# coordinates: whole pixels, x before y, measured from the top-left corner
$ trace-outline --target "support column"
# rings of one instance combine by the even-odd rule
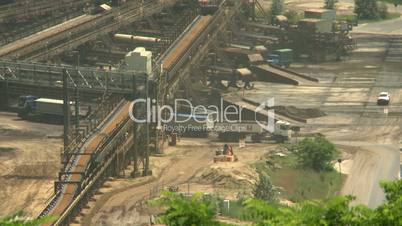
[[[64,132],[63,136],[64,146],[64,150],[69,144],[69,137],[70,117],[70,107],[68,93],[68,79],[67,70],[65,69],[63,69],[63,75],[62,73],[63,79],[63,112],[64,118],[63,116],[64,122]]]
[[[145,123],[146,129],[146,141],[145,156],[145,160],[143,176],[147,176],[147,175],[151,174],[149,168],[149,146],[150,142],[149,129],[149,123],[147,115],[146,118],[146,125]],[[147,108],[149,99],[149,88],[148,79],[148,75],[146,75],[145,80],[145,92],[146,104],[146,108]],[[151,114],[151,112],[147,112],[147,109],[145,109],[145,114]],[[149,118],[151,118],[150,116]]]
[[[138,154],[139,150],[138,139],[138,135],[137,131],[138,125],[136,122],[133,122],[133,136],[134,142],[132,150],[133,152],[132,154],[133,158],[133,166],[134,168],[132,174],[133,177],[137,177],[139,176],[138,167]],[[133,73],[132,78],[132,100],[134,101],[137,97],[137,86],[135,76]],[[137,116],[136,112],[138,112],[136,108],[130,109],[134,112],[131,113],[135,116]]]
[[[8,99],[9,93],[9,88],[7,77],[5,81],[6,82],[4,82],[2,87],[4,87],[3,91],[0,95],[2,95],[3,96],[0,101],[0,108],[2,108],[6,110],[8,109],[8,103],[9,97]]]
[[[254,0],[250,3],[251,17],[252,21],[256,21],[256,18],[255,20],[256,16],[255,8],[256,6],[256,0]]]
[[[79,89],[77,84],[76,83],[75,90],[75,121],[75,136],[77,136],[79,135],[80,119],[80,112],[79,93]]]
[[[154,127],[154,144],[155,152],[159,154],[161,154],[162,153],[160,148],[159,147],[158,143],[160,138],[160,128],[158,128],[158,120],[161,120],[158,118],[158,114],[157,113],[155,117],[156,121]],[[160,100],[159,99],[159,88],[157,84],[155,82],[153,85],[153,95],[155,98],[155,102],[158,106]],[[160,79],[159,82],[161,82]]]

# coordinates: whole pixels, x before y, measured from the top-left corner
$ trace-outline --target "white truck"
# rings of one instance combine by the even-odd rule
[[[390,94],[387,92],[381,92],[378,96],[377,100],[377,104],[380,105],[388,105],[390,101]]]
[[[218,133],[218,137],[223,140],[228,141],[237,141],[241,138],[245,138],[249,136],[253,142],[259,142],[262,140],[267,139],[273,140],[277,142],[283,142],[287,140],[291,139],[293,132],[292,127],[289,122],[281,121],[276,121],[274,131],[270,132],[266,130],[259,125],[254,121],[249,121],[245,122],[234,123],[222,122],[215,122],[213,127],[208,128],[212,131]]]
[[[34,101],[36,106],[35,109],[35,113],[38,114],[52,116],[63,116],[63,100],[53,99],[43,98],[39,98]],[[70,102],[70,113],[71,111],[73,102]]]

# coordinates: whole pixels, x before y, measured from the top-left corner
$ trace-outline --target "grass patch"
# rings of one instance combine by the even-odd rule
[[[269,159],[269,161],[280,168],[273,169],[272,167],[268,167],[265,162],[260,162],[255,165],[257,169],[267,172],[270,176],[273,184],[282,188],[283,190],[280,195],[280,196],[292,201],[297,202],[308,199],[325,199],[337,196],[341,188],[346,177],[345,175],[341,175],[335,170],[319,172],[311,169],[303,169],[298,166],[297,159],[294,154],[290,154],[284,157],[274,156]]]

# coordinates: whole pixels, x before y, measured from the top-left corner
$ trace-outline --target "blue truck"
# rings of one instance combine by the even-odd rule
[[[38,98],[32,95],[28,95],[26,96],[20,96],[18,103],[18,116],[24,119],[35,121],[47,122],[52,123],[62,123],[64,115],[63,106],[63,100],[43,98]],[[74,107],[74,102],[70,102],[70,112],[73,116]]]
[[[269,53],[266,57],[268,63],[281,66],[284,67],[289,67],[292,62],[293,64],[293,50],[291,49],[279,49]]]

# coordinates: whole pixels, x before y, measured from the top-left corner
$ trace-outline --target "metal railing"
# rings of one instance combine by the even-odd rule
[[[114,93],[123,94],[132,93],[133,89],[133,76],[136,72],[124,71],[108,71],[84,67],[78,67],[51,65],[8,61],[2,60],[0,63],[0,80],[7,81],[10,83],[48,87],[58,87],[62,88],[62,73],[64,69],[67,70],[68,75],[69,87],[73,87],[77,86],[80,90],[91,90],[99,92],[104,92],[107,90]],[[145,82],[146,75],[142,74],[138,74],[134,76],[136,85],[144,84]]]

